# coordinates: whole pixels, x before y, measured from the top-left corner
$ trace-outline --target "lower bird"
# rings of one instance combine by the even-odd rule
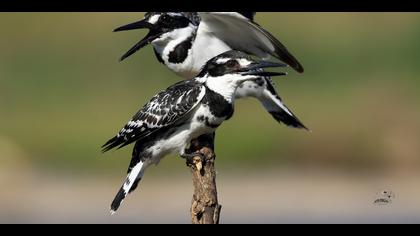
[[[262,68],[275,67],[285,67],[285,64],[265,61],[259,61],[242,52],[232,50],[217,56],[208,61],[201,71],[194,79],[181,81],[156,94],[151,100],[140,109],[116,136],[111,139],[102,146],[104,152],[114,148],[120,148],[135,142],[127,177],[111,205],[111,214],[115,213],[127,195],[135,190],[147,167],[153,164],[158,164],[163,157],[171,153],[176,153],[190,161],[195,156],[200,156],[204,162],[202,154],[187,151],[191,141],[201,135],[213,133],[222,123],[233,115],[234,109],[235,93],[239,86],[246,81],[254,81],[266,76],[275,76],[287,74],[282,72],[267,72]]]

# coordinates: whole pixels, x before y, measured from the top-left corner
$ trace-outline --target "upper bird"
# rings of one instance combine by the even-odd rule
[[[156,95],[134,115],[130,121],[120,130],[118,134],[103,145],[104,152],[116,147],[120,148],[135,142],[127,177],[111,205],[111,213],[116,211],[127,194],[135,190],[147,167],[152,164],[157,164],[165,155],[175,152],[188,159],[198,155],[203,158],[202,153],[188,153],[187,149],[190,144],[191,140],[205,134],[211,134],[221,125],[223,121],[228,119],[233,115],[234,109],[235,92],[243,82],[257,80],[262,76],[269,76],[284,75],[285,73],[262,71],[267,67],[284,67],[284,64],[274,63],[263,61],[257,61],[242,52],[234,51],[228,51],[210,60],[196,78],[179,82],[160,92]]]
[[[287,64],[299,72],[304,72],[303,67],[293,55],[272,35],[252,20],[255,12],[148,12],[142,20],[117,28],[114,32],[146,28],[150,32],[122,56],[120,60],[125,59],[148,44],[152,44],[157,59],[178,75],[186,79],[190,79],[195,77],[208,60],[220,54],[230,50],[238,50],[254,55],[263,59],[267,59],[272,56]],[[273,84],[269,77],[263,77],[258,80],[248,81],[242,84],[235,94],[235,98],[252,97],[257,98],[271,115],[278,121],[292,127],[307,129],[292,112],[284,105]]]

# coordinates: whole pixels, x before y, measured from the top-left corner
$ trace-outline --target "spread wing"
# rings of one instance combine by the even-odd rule
[[[104,152],[116,147],[120,148],[146,137],[160,129],[167,127],[186,117],[190,111],[194,109],[204,96],[205,92],[205,87],[195,81],[187,80],[173,85],[167,89],[161,92],[156,95],[134,115],[132,119],[120,130],[118,134],[103,145],[101,150]]]
[[[257,56],[263,58],[268,58],[270,55],[286,63],[297,71],[299,72],[303,72],[304,68],[298,61],[287,49],[283,44],[267,31],[249,18],[249,13],[242,13],[248,16],[245,16],[236,12],[199,12],[201,20],[198,30],[198,34],[210,34],[219,38],[229,45],[233,49],[243,51]]]

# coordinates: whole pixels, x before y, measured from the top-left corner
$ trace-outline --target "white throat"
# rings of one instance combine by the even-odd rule
[[[229,103],[233,103],[235,99],[235,94],[238,87],[243,81],[238,79],[231,75],[222,75],[224,76],[212,77],[208,76],[201,78],[196,78],[196,80],[205,83],[208,88],[217,93],[223,96]]]
[[[152,42],[152,45],[165,61],[167,61],[169,53],[178,45],[190,37],[193,36],[195,30],[196,30],[192,24],[190,24],[190,25],[184,28],[176,29],[169,32],[163,34],[157,39]]]
[[[152,44],[157,54],[159,54],[163,61],[166,66],[171,70],[180,76],[186,79],[190,79],[197,75],[193,67],[191,67],[193,60],[191,56],[192,51],[191,48],[188,52],[188,56],[180,63],[173,63],[169,61],[169,56],[172,51],[180,44],[189,38],[194,36],[197,27],[191,24],[187,27],[183,28],[174,30],[170,32],[164,34],[159,38],[153,41]]]
[[[207,61],[216,56],[227,51],[231,50],[231,48],[221,40],[212,34],[204,33],[201,31],[197,31],[198,27],[191,24],[188,27],[168,32],[152,42],[152,45],[156,51],[161,57],[168,68],[185,79],[190,79],[195,77],[200,71]],[[175,47],[194,34],[197,34],[192,42],[192,46],[186,59],[181,63],[171,63],[168,59],[169,53],[174,50]]]

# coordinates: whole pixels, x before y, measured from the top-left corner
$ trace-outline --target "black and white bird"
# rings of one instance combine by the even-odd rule
[[[194,78],[200,71],[203,65],[210,59],[224,52],[231,50],[239,50],[256,56],[265,60],[272,56],[287,64],[299,72],[304,72],[303,67],[293,55],[271,34],[253,21],[254,12],[147,12],[144,19],[118,28],[113,31],[121,31],[145,28],[149,29],[149,33],[122,56],[120,60],[125,59],[148,44],[152,44],[157,59],[175,73],[186,79]],[[258,99],[269,113],[278,121],[295,128],[306,128],[300,121],[286,106],[282,101],[269,77],[265,77],[258,80],[248,81],[242,84],[235,94],[235,98],[253,97]]]
[[[102,146],[104,152],[116,148],[120,148],[135,142],[127,177],[111,205],[111,214],[116,211],[127,194],[135,190],[147,167],[153,164],[158,164],[163,157],[171,153],[178,153],[187,160],[197,155],[203,157],[201,153],[187,153],[191,140],[205,134],[211,134],[226,120],[232,116],[234,111],[235,92],[243,82],[259,80],[263,76],[269,76],[286,75],[282,72],[266,72],[262,68],[271,67],[285,67],[285,64],[276,63],[265,61],[258,61],[242,52],[232,50],[224,53],[212,59],[205,65],[200,73],[193,79],[181,81],[158,93],[132,117],[116,136],[111,139]]]

